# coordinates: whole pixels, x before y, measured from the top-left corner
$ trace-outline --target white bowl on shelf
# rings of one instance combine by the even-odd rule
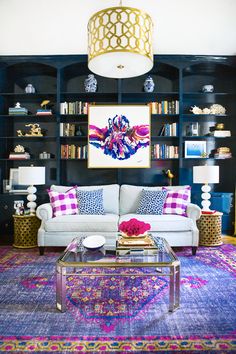
[[[88,249],[91,250],[96,250],[104,246],[104,245],[106,241],[104,237],[100,235],[93,235],[86,237],[83,241],[83,246]]]

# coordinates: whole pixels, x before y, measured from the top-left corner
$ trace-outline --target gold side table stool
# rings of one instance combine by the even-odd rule
[[[197,220],[197,226],[199,230],[199,245],[202,246],[218,246],[222,244],[222,237],[221,233],[222,227],[222,216],[223,214],[219,212],[216,212],[212,214],[202,214],[199,220]]]
[[[21,216],[17,215],[13,215],[14,221],[14,241],[13,246],[17,248],[31,248],[38,247],[37,242],[37,233],[40,226],[40,220],[34,215],[25,215]]]

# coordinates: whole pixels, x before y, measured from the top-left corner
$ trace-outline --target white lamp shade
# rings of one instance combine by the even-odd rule
[[[208,183],[219,183],[219,166],[210,166],[204,165],[202,166],[194,166],[193,169],[193,183],[207,184]]]
[[[19,184],[24,185],[41,185],[45,184],[45,167],[42,167],[31,166],[27,167],[20,167],[18,168],[19,174]]]

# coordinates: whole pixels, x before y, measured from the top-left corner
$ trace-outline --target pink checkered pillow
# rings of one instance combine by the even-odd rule
[[[174,214],[183,216],[187,216],[186,209],[187,211],[187,206],[190,201],[190,199],[191,187],[187,187],[183,189],[169,190],[168,189],[168,188],[163,187],[163,190],[166,190],[168,193],[165,201],[163,210],[163,214]]]
[[[65,215],[69,215],[78,214],[78,204],[76,188],[70,188],[67,192],[63,193],[50,190],[48,190],[50,201],[53,211],[53,217]]]

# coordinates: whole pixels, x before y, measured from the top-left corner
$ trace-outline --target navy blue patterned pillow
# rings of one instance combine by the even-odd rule
[[[77,197],[78,199],[78,208],[79,214],[87,214],[100,215],[104,215],[105,213],[103,203],[103,189],[91,190],[86,190],[88,191],[78,189]]]
[[[167,191],[157,191],[147,190],[143,189],[141,195],[140,202],[139,200],[139,205],[136,212],[137,214],[141,214],[146,215],[144,214],[158,215],[162,215],[163,213],[163,209],[167,194]]]

